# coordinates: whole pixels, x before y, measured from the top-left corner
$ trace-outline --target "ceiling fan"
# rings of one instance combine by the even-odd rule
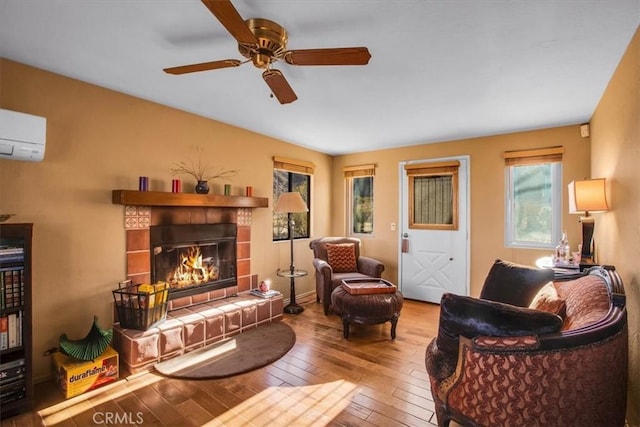
[[[290,103],[296,100],[297,96],[280,70],[272,68],[273,63],[282,60],[291,65],[305,66],[318,65],[366,65],[371,57],[367,47],[325,48],[317,49],[287,50],[288,37],[285,28],[270,20],[261,18],[254,18],[243,20],[239,13],[232,4],[230,0],[201,0],[211,12],[237,41],[239,52],[248,60],[229,59],[165,68],[164,72],[176,75],[218,69],[236,67],[250,61],[258,68],[264,69],[262,76],[276,98],[282,104]]]

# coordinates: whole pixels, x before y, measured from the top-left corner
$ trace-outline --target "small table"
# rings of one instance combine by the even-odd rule
[[[282,309],[284,312],[290,314],[298,314],[304,311],[304,307],[301,306],[296,303],[295,286],[295,279],[299,277],[303,277],[307,275],[307,271],[303,270],[283,270],[277,269],[276,274],[280,277],[290,278],[290,303]]]
[[[583,276],[584,274],[584,269],[590,267],[585,264],[580,263],[579,265],[567,263],[568,264],[556,264],[551,256],[539,258],[536,262],[536,267],[552,269],[554,272],[554,281],[560,281],[573,280]]]

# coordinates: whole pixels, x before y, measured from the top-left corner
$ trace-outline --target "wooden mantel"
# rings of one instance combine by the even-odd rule
[[[212,207],[235,208],[260,208],[269,206],[269,198],[255,197],[185,193],[146,191],[122,190],[112,190],[112,203],[116,204],[134,206],[170,206],[193,207]]]

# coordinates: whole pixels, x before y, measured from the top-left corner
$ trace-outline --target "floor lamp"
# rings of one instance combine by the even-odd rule
[[[582,240],[581,263],[590,264],[595,264],[595,247],[593,237],[595,225],[593,216],[589,216],[589,212],[603,212],[608,210],[605,188],[606,188],[606,182],[604,178],[593,179],[576,181],[572,181],[568,186],[569,194],[569,213],[574,214],[581,214],[580,221],[582,225]]]
[[[296,270],[294,263],[293,240],[293,232],[295,223],[293,219],[293,213],[308,212],[308,208],[305,202],[302,198],[300,192],[287,192],[280,195],[274,209],[274,213],[286,213],[288,216],[288,229],[290,244],[290,266],[288,272],[279,273],[279,276],[290,278],[290,303],[283,309],[285,313],[294,314],[298,314],[305,309],[296,303],[295,296],[295,278],[304,276],[307,272]]]

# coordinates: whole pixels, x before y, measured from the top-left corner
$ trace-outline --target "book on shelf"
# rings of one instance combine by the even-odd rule
[[[7,254],[23,254],[24,252],[24,247],[22,246],[18,246],[0,245],[0,255]]]
[[[0,269],[0,282],[2,285],[2,297],[1,301],[2,309],[18,307],[22,306],[24,298],[24,271],[23,267],[18,267],[16,268],[8,268]]]
[[[27,389],[23,389],[23,390],[12,393],[7,396],[3,397],[0,397],[0,402],[3,404],[7,404],[14,401],[22,399],[25,397],[25,390]]]
[[[22,375],[0,383],[0,393],[4,394],[8,394],[9,392],[22,389],[25,385],[25,379],[24,375]]]
[[[22,345],[22,311],[8,314],[7,326],[8,346],[9,350],[11,348],[18,347]]]
[[[5,380],[7,381],[0,382],[0,393],[4,394],[11,391],[18,390],[25,386],[24,382],[25,378],[24,373],[22,373],[15,377]]]
[[[10,313],[8,316],[8,348],[17,347],[17,317],[16,313]]]
[[[0,369],[0,385],[2,385],[24,378],[26,371],[24,364],[10,368],[4,369]]]
[[[0,350],[4,350],[8,349],[8,318],[7,316],[3,316],[1,317],[0,318]]]
[[[24,260],[24,256],[22,255],[12,255],[10,256],[0,256],[0,262],[11,263],[16,263],[23,262]]]
[[[258,289],[254,289],[250,291],[251,295],[258,296],[264,298],[269,298],[281,295],[282,294],[278,291],[274,290],[269,290],[265,292],[263,292]]]
[[[17,342],[17,346],[19,347],[23,345],[23,336],[22,332],[23,320],[23,313],[21,309],[17,314],[16,331]]]
[[[0,246],[0,262],[9,262],[24,261],[24,247]]]
[[[13,390],[9,390],[0,394],[0,404],[5,405],[13,401],[25,398],[25,394],[26,388],[23,386]]]
[[[26,388],[26,384],[24,376],[23,377],[19,377],[0,384],[0,403],[5,404],[14,400],[20,399],[25,396]]]
[[[0,370],[4,369],[8,369],[13,367],[20,366],[25,364],[25,362],[24,358],[21,358],[17,359],[2,363],[0,363]]]
[[[11,361],[0,364],[0,379],[3,379],[4,377],[3,373],[6,371],[21,369],[23,373],[24,372],[25,362],[24,358],[20,358]],[[6,376],[8,377],[8,373]]]

